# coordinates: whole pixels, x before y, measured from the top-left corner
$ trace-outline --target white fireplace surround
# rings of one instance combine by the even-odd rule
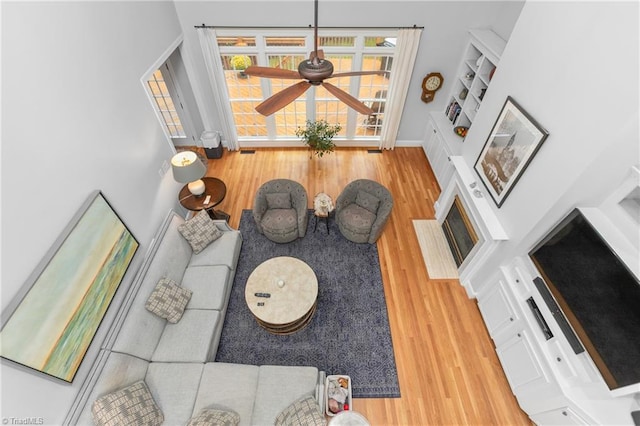
[[[458,269],[461,283],[465,288],[469,297],[476,297],[469,279],[473,275],[475,270],[483,264],[483,260],[489,257],[502,241],[508,240],[508,236],[492,209],[485,195],[481,190],[481,183],[477,182],[472,171],[461,156],[451,156],[450,160],[455,170],[453,177],[434,205],[436,220],[442,225],[457,195],[461,202],[478,236],[478,241]]]

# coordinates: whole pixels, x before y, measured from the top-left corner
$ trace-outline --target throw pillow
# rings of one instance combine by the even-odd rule
[[[223,232],[218,228],[205,210],[201,210],[194,217],[179,225],[178,229],[184,238],[188,241],[192,248],[194,253],[198,254],[212,242],[223,236]]]
[[[291,198],[290,193],[286,193],[269,193],[265,195],[267,201],[268,209],[292,209]]]
[[[92,415],[94,423],[99,426],[116,426],[130,425],[134,426],[145,425],[161,425],[164,420],[163,414],[157,405],[144,381],[139,381],[129,386],[101,397],[94,402],[92,406]]]
[[[278,415],[275,420],[275,426],[296,426],[300,425],[315,426],[322,426],[326,425],[325,418],[321,412],[317,402],[313,396],[305,396],[295,401],[280,413]]]
[[[240,417],[238,413],[221,409],[211,408],[205,408],[196,416],[191,418],[187,426],[237,426],[240,422]]]
[[[355,202],[358,205],[374,214],[377,212],[380,202],[380,200],[375,196],[364,191],[358,191]]]
[[[181,286],[171,279],[165,278],[161,278],[145,304],[146,309],[171,323],[176,323],[180,320],[189,301],[192,295],[192,291]]]

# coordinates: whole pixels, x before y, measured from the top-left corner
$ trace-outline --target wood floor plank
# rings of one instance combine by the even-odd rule
[[[468,298],[464,289],[457,280],[429,280],[412,223],[412,219],[434,219],[434,203],[441,192],[422,148],[398,148],[378,154],[371,154],[364,148],[339,148],[333,153],[320,158],[309,159],[309,151],[303,148],[295,149],[264,148],[256,150],[254,154],[224,151],[222,158],[209,160],[208,175],[222,179],[227,184],[227,196],[217,208],[231,214],[230,225],[237,229],[242,209],[251,209],[255,192],[262,183],[273,178],[288,178],[300,182],[306,189],[311,201],[316,192],[326,192],[335,199],[350,180],[361,178],[375,179],[388,188],[394,196],[394,208],[378,244],[383,282],[402,398],[354,399],[355,410],[361,413],[374,425],[458,425],[462,424],[531,425],[529,418],[519,407],[511,391],[479,312],[475,301]]]

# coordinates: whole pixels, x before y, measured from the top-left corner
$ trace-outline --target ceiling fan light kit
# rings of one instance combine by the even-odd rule
[[[373,115],[374,111],[356,98],[343,90],[324,81],[330,78],[370,75],[384,75],[389,71],[363,71],[347,72],[334,74],[334,65],[328,60],[324,59],[324,52],[318,49],[318,26],[317,22],[318,16],[318,0],[315,0],[314,27],[314,49],[311,53],[309,59],[302,61],[298,66],[298,71],[276,68],[256,66],[250,66],[245,70],[245,74],[258,77],[284,79],[300,79],[304,80],[293,85],[269,97],[255,108],[258,113],[268,116],[287,106],[312,86],[322,86],[330,93],[351,108],[364,115]]]

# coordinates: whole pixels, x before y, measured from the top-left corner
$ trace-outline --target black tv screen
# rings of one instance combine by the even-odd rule
[[[640,382],[640,282],[620,260],[580,211],[576,209],[548,234],[546,238],[530,252],[530,256],[538,269],[546,285],[556,300],[566,318],[593,360],[611,390]]]

